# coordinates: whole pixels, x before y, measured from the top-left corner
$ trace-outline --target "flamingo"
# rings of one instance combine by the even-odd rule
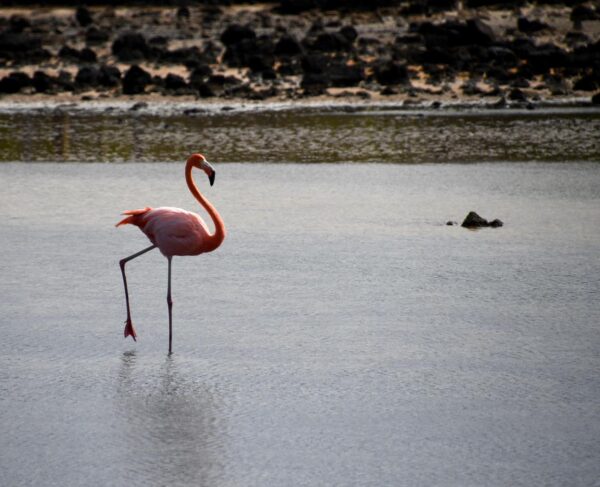
[[[157,247],[168,260],[168,278],[167,299],[169,319],[169,354],[172,353],[172,309],[171,286],[171,264],[173,256],[182,256],[197,255],[215,250],[220,246],[226,235],[226,231],[222,218],[214,207],[199,191],[192,177],[192,168],[198,168],[207,174],[211,187],[215,178],[215,171],[202,154],[197,153],[191,155],[187,160],[185,168],[185,179],[191,193],[210,216],[215,226],[215,232],[210,234],[207,225],[199,215],[177,208],[172,207],[146,208],[126,211],[121,214],[128,215],[115,225],[118,226],[128,224],[137,225],[152,243],[152,245],[119,261],[124,284],[127,314],[124,332],[124,338],[130,336],[136,341],[137,334],[132,324],[125,268],[125,264],[129,261],[144,254]]]

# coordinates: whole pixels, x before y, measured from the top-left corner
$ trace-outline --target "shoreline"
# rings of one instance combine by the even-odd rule
[[[216,107],[250,107],[255,110],[291,109],[318,106],[372,107],[390,106],[395,109],[494,108],[536,109],[549,106],[600,106],[600,10],[585,2],[578,9],[561,3],[550,5],[505,1],[498,6],[468,7],[473,1],[443,2],[446,6],[424,12],[419,3],[407,0],[394,7],[378,7],[375,0],[373,10],[358,11],[307,9],[294,14],[284,14],[276,4],[177,7],[0,8],[0,110],[25,110],[68,105],[76,110],[93,110],[95,106],[185,105],[187,110],[212,110]]]
[[[0,98],[0,114],[61,112],[74,114],[79,113],[96,113],[120,115],[127,114],[147,114],[169,116],[187,116],[234,113],[271,112],[287,112],[298,111],[327,113],[334,111],[378,113],[383,112],[412,113],[412,112],[433,114],[453,112],[504,113],[547,113],[553,111],[564,111],[600,113],[600,106],[592,103],[587,97],[574,97],[555,99],[544,99],[533,102],[513,102],[502,99],[461,99],[455,100],[422,99],[415,101],[407,98],[372,100],[358,100],[354,98],[314,97],[297,100],[256,101],[241,99],[215,99],[211,100],[176,97],[159,97],[151,95],[131,97],[112,97],[83,100],[77,96],[69,97],[35,96]]]

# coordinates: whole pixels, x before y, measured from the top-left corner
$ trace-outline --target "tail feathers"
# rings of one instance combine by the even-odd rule
[[[133,224],[138,225],[139,221],[137,217],[146,213],[153,208],[147,207],[142,209],[128,210],[123,212],[122,215],[129,215],[115,225],[116,227],[127,224]]]
[[[136,341],[137,334],[133,326],[132,322],[129,319],[125,321],[124,338],[126,338],[130,336]]]

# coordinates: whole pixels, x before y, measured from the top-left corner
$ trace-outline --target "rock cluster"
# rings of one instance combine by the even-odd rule
[[[461,225],[462,227],[469,228],[493,227],[495,228],[503,226],[503,222],[499,219],[495,219],[491,221],[486,220],[473,211],[471,211],[465,218]]]
[[[463,0],[390,1],[284,0],[248,8],[212,5],[167,8],[135,7],[124,9],[98,6],[73,8],[71,12],[47,10],[27,16],[0,12],[0,94],[82,92],[93,90],[108,95],[155,93],[166,95],[193,95],[198,97],[291,98],[328,94],[348,94],[361,97],[400,95],[407,96],[494,97],[501,101],[493,105],[526,104],[543,97],[588,96],[597,103],[600,86],[600,10],[592,1],[538,2],[534,9],[523,1]]]

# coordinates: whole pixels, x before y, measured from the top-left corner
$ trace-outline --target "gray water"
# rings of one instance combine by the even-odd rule
[[[173,259],[174,355],[167,355],[166,261],[156,250],[132,261],[127,268],[138,343],[122,337],[125,306],[118,260],[149,245],[137,227],[114,228],[122,209],[169,205],[195,210],[197,205],[184,186],[183,162],[126,164],[0,163],[0,337],[0,485],[264,486],[269,485],[419,486],[596,485],[600,474],[600,166],[595,162],[562,163],[398,164],[216,164],[217,176],[214,188],[196,174],[202,188],[220,212],[230,232],[222,247],[210,255]],[[471,231],[444,222],[460,221],[470,209],[505,222],[504,228]]]

